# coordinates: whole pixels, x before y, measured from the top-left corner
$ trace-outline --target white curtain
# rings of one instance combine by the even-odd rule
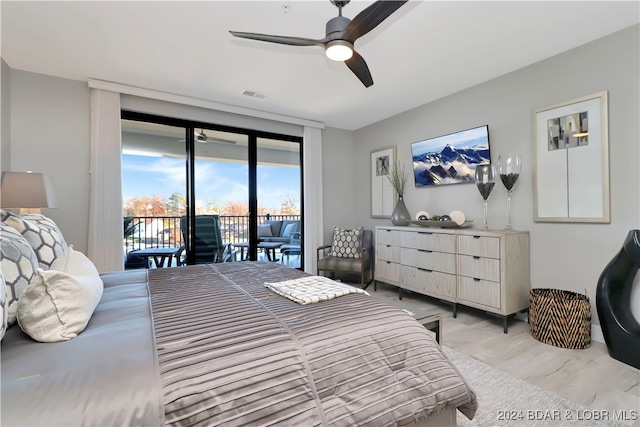
[[[323,241],[323,207],[322,164],[322,133],[320,128],[305,125],[303,137],[303,156],[304,202],[304,229],[303,233],[304,245],[304,271],[315,275],[317,272],[317,260],[316,251]]]
[[[121,162],[121,128],[120,93],[95,88],[91,88],[91,147],[90,174],[91,178],[90,189],[88,256],[100,272],[123,270],[124,264]]]

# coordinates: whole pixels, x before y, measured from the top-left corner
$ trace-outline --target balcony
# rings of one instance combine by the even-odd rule
[[[136,216],[131,218],[131,225],[136,225],[131,233],[123,239],[125,254],[135,250],[150,248],[175,247],[183,246],[184,242],[180,228],[180,216]],[[249,216],[228,216],[219,215],[223,241],[232,244],[249,241]],[[268,220],[301,220],[300,215],[278,215],[268,214],[258,216],[258,224],[263,224]],[[265,253],[258,253],[260,260],[266,259]],[[298,257],[297,264],[289,264],[293,267],[299,267],[300,262]]]

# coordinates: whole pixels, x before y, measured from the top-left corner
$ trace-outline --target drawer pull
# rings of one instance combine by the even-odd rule
[[[479,260],[481,258],[478,256],[473,256],[474,261],[475,260]]]
[[[386,245],[387,248],[390,248],[392,246],[390,245]]]
[[[479,239],[482,237],[478,235],[474,235],[473,238],[475,239]]]
[[[432,272],[434,271],[430,269],[421,268],[418,268],[418,270],[431,273]]]
[[[391,262],[390,261],[386,261],[387,264],[391,264]]]
[[[430,253],[434,252],[432,250],[420,249],[418,249],[418,252]]]
[[[418,232],[418,234],[428,235],[432,235],[434,233],[430,232]]]
[[[473,278],[473,280],[477,282],[481,281],[481,279],[477,278]]]

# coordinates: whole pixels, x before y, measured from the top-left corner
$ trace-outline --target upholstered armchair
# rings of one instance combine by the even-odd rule
[[[352,230],[345,230],[334,226],[334,233],[331,245],[326,245],[320,246],[317,250],[317,274],[325,273],[329,272],[329,277],[335,278],[336,273],[351,274],[356,274],[360,276],[361,287],[365,289],[373,280],[373,231],[360,228]]]

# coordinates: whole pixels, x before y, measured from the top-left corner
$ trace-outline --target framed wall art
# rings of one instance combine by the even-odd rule
[[[415,187],[423,187],[462,183],[474,183],[475,166],[490,162],[489,131],[488,124],[478,127],[436,137],[413,143],[412,148],[413,167]]]
[[[608,108],[607,91],[598,93],[547,107],[534,111],[534,158],[535,164],[533,180],[534,194],[534,221],[539,222],[565,222],[610,223],[609,155],[608,142]]]
[[[390,218],[394,209],[396,201],[396,197],[395,192],[388,178],[391,167],[395,161],[396,157],[396,146],[391,146],[371,151],[370,160],[371,203],[371,218]]]

